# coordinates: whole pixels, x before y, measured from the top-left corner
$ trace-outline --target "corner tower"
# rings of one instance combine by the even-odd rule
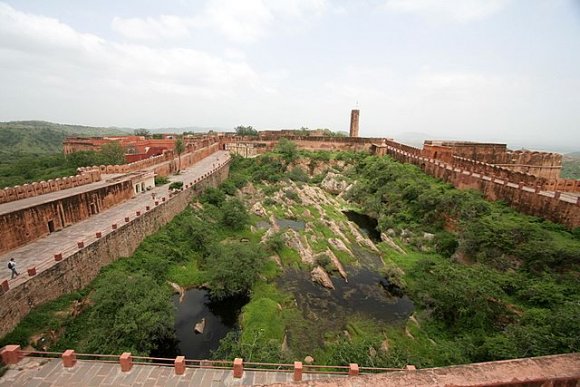
[[[359,135],[359,118],[360,110],[356,109],[351,110],[350,131],[350,137],[358,137]]]

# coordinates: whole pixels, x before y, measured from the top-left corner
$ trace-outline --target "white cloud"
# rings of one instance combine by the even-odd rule
[[[319,15],[327,9],[327,0],[209,0],[203,10],[198,14],[183,16],[170,16],[166,15],[155,18],[114,18],[112,25],[112,29],[128,39],[141,40],[152,40],[171,39],[187,37],[194,29],[215,31],[234,42],[241,43],[254,42],[267,36],[275,30],[292,31],[299,31],[307,21]]]
[[[511,0],[387,0],[384,4],[384,8],[391,11],[406,13],[414,13],[429,17],[434,17],[455,20],[453,21],[464,22],[483,19],[503,9]]]
[[[124,19],[115,17],[112,23],[112,29],[127,38],[138,40],[155,40],[165,38],[181,38],[189,36],[189,29],[194,20],[168,15],[162,15],[157,18],[128,18]]]
[[[14,111],[11,107],[16,105],[33,115],[38,111],[53,109],[56,104],[68,104],[69,114],[72,118],[81,110],[91,107],[94,116],[109,109],[125,109],[128,115],[135,115],[149,104],[171,110],[178,106],[185,113],[199,109],[202,104],[210,100],[234,99],[253,94],[266,95],[272,92],[272,88],[239,54],[234,60],[188,48],[159,48],[136,44],[122,44],[106,40],[92,34],[84,34],[55,19],[21,12],[5,4],[0,3],[0,82],[6,90],[18,90],[17,94],[23,101],[14,101],[15,93],[0,93],[0,116],[13,116]],[[36,113],[36,117],[47,117],[46,113]],[[38,104],[38,98],[45,99],[46,103]],[[152,117],[149,110],[145,116]]]

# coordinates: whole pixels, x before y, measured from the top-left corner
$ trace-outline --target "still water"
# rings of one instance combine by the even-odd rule
[[[220,340],[230,331],[236,328],[238,319],[241,309],[248,301],[248,297],[231,297],[218,302],[211,301],[208,290],[202,289],[190,289],[185,292],[183,302],[179,304],[179,295],[174,295],[172,299],[176,308],[175,321],[175,328],[178,341],[177,346],[178,352],[190,359],[206,359],[210,357],[211,351],[218,348]],[[205,318],[205,328],[202,334],[194,333],[194,325]]]

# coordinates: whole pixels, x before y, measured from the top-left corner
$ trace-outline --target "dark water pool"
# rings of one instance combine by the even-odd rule
[[[185,292],[183,302],[179,304],[179,295],[174,295],[172,299],[176,308],[175,321],[175,328],[177,339],[176,348],[178,353],[190,359],[206,359],[210,357],[211,351],[217,349],[220,341],[230,331],[236,328],[241,308],[249,301],[247,297],[231,297],[219,302],[211,301],[207,290],[201,289],[190,289]],[[204,318],[206,322],[204,331],[201,335],[194,332],[194,325]]]
[[[378,224],[376,219],[366,215],[353,211],[342,211],[348,219],[356,224],[359,228],[365,234],[374,242],[381,242],[380,233],[377,228]]]
[[[414,309],[413,303],[407,296],[397,292],[388,292],[385,280],[379,273],[366,268],[355,268],[349,267],[348,272],[349,282],[337,277],[331,277],[335,290],[324,288],[312,281],[308,272],[296,270],[288,270],[278,279],[278,286],[293,293],[299,306],[307,319],[319,321],[326,329],[343,329],[349,317],[359,315],[389,323],[396,323],[405,321]]]
[[[297,231],[304,230],[305,226],[305,222],[297,220],[287,219],[281,218],[283,219],[276,219],[277,224],[281,230],[292,229]],[[262,229],[267,229],[271,227],[270,223],[266,221],[260,221],[256,223],[256,227]]]

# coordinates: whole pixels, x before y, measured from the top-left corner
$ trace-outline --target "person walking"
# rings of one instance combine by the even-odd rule
[[[8,267],[11,271],[11,279],[13,279],[17,276],[19,275],[19,274],[16,269],[16,264],[13,257],[12,257],[8,263]]]

